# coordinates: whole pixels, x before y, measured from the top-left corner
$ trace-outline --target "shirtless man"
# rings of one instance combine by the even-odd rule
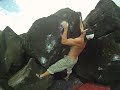
[[[92,39],[94,36],[94,34],[87,35],[89,36],[87,38],[86,31],[84,29],[81,18],[80,20],[80,29],[81,35],[79,37],[72,39],[74,38],[67,38],[68,28],[68,23],[65,21],[64,21],[60,24],[63,26],[64,30],[62,35],[61,36],[61,42],[62,44],[71,46],[70,50],[67,56],[66,56],[60,60],[58,61],[54,64],[49,67],[46,72],[40,75],[38,74],[36,74],[37,77],[41,79],[46,76],[51,75],[49,74],[54,74],[54,73],[62,71],[66,69],[67,69],[67,75],[65,79],[68,80],[69,76],[72,72],[72,70],[73,66],[77,63],[78,57],[85,47],[85,46],[87,42],[85,42],[89,39]]]

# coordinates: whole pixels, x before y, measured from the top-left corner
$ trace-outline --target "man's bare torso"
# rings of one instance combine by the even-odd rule
[[[83,37],[81,41],[80,39],[79,46],[75,45],[77,46],[71,46],[70,50],[68,54],[68,55],[72,60],[76,60],[85,47],[86,43],[85,44]]]
[[[80,20],[80,36],[76,38],[67,38],[68,28],[68,22],[64,21],[63,20],[62,24],[64,28],[64,31],[62,35],[61,36],[61,42],[62,44],[71,46],[70,50],[68,54],[68,55],[72,60],[76,60],[81,52],[82,52],[85,47],[86,43],[84,40],[85,36],[86,36],[86,32],[83,31],[84,29],[81,19]]]

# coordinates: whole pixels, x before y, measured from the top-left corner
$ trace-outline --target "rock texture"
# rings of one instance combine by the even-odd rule
[[[16,90],[22,90],[20,89],[25,90],[41,90],[39,89],[43,90],[47,90],[48,88],[49,87],[50,87],[53,81],[53,78],[52,77],[48,77],[41,80],[35,76],[36,72],[39,73],[45,71],[45,69],[41,67],[37,64],[36,64],[35,60],[31,58],[26,66],[22,69],[8,81],[9,85],[15,88],[13,89]]]
[[[77,78],[73,77],[67,81],[60,79],[62,80],[57,80],[52,84],[54,85],[50,85],[52,86],[47,90],[74,90],[83,83]]]
[[[114,39],[114,40],[119,42],[119,40],[116,40],[120,38],[119,34],[120,32],[119,27],[120,29],[120,8],[111,0],[100,0],[96,6],[94,10],[91,11],[84,21],[85,26],[88,27],[92,28],[94,30],[96,38],[103,37],[101,36],[105,36],[109,37],[109,39]],[[111,35],[111,38],[110,37]]]
[[[26,63],[26,61],[24,57],[24,54],[25,50],[23,48],[23,39],[18,36],[10,27],[6,27],[1,33],[0,31],[0,86],[4,88],[3,89],[7,90],[6,89],[12,90],[12,88],[8,86],[7,81],[10,77],[23,67]]]
[[[120,53],[120,16],[120,8],[111,0],[100,0],[95,9],[91,11],[84,21],[85,26],[86,28],[90,28],[94,31],[95,35],[95,39],[91,41],[89,41],[86,48],[80,56],[79,58],[79,62],[77,64],[75,68],[75,70],[78,76],[83,77],[88,80],[96,81],[101,81],[102,78],[103,82],[107,81],[109,82],[112,80],[120,80],[120,78],[117,76],[120,75],[119,69]]]
[[[69,22],[69,26],[68,37],[76,37],[80,35],[79,24],[79,13],[77,13],[72,10],[68,8],[64,9],[63,9],[48,17],[42,18],[35,21],[30,29],[27,34],[27,40],[30,44],[33,49],[34,49],[34,53],[36,54],[39,59],[40,63],[44,66],[47,67],[54,63],[64,56],[64,55],[68,53],[69,47],[68,47],[61,45],[60,38],[61,40],[61,30],[60,23],[64,20],[68,21]]]
[[[27,33],[24,34],[19,36],[14,33],[8,26],[4,31],[0,32],[0,85],[1,89],[10,90],[14,89],[15,90],[51,90],[63,90],[68,88],[71,89],[75,88],[75,86],[71,87],[68,87],[71,82],[70,80],[75,81],[77,80],[72,80],[72,78],[67,82],[61,78],[65,77],[66,71],[54,74],[56,75],[50,77],[46,77],[44,80],[39,80],[36,76],[35,78],[35,73],[41,73],[45,71],[48,67],[62,58],[69,52],[70,46],[66,46],[61,44],[61,36],[63,28],[59,24],[64,20],[68,21],[69,25],[68,38],[74,38],[80,35],[79,24],[79,20],[80,12],[76,12],[68,8],[65,8],[60,10],[54,14],[47,17],[41,18],[35,21]],[[74,76],[80,79],[78,81],[86,82],[90,81],[91,82],[110,85],[113,90],[119,90],[120,80],[120,24],[120,8],[111,0],[100,0],[96,6],[94,10],[91,11],[84,21],[84,24],[85,28],[90,28],[94,31],[95,35],[95,39],[88,41],[88,42],[83,52],[79,55],[79,59],[77,63],[73,69],[73,71],[72,76],[74,73]],[[4,79],[3,76],[6,76],[8,81],[3,83]],[[32,57],[35,59],[30,59]],[[63,85],[64,89],[61,87]]]
[[[7,72],[14,67],[13,69],[15,69],[13,70],[18,69],[15,67],[19,67],[19,68],[23,65],[25,61],[24,62],[23,55],[24,51],[22,45],[23,41],[18,35],[14,33],[12,29],[10,27],[6,27],[2,33],[0,35],[0,65],[1,63],[0,68],[1,70],[0,71]],[[1,72],[0,74],[2,74]]]
[[[75,73],[80,77],[84,78],[88,80],[96,81],[100,81],[98,79],[100,78],[101,74],[101,72],[99,72],[99,69],[102,68],[102,70],[105,65],[107,69],[107,64],[112,62],[115,55],[119,56],[120,54],[120,48],[119,44],[120,38],[119,40],[120,34],[119,36],[120,32],[120,13],[117,11],[120,11],[120,8],[111,0],[100,0],[100,1],[97,5],[94,10],[91,11],[84,21],[85,27],[86,28],[90,28],[94,31],[95,35],[95,39],[92,40],[88,42],[86,47],[85,49],[79,57],[79,60],[74,69]],[[78,36],[79,24],[79,17],[80,13],[75,12],[67,8],[65,9],[63,9],[50,16],[49,17],[40,19],[35,22],[28,32],[28,36],[27,38],[28,42],[30,42],[32,48],[34,48],[35,52],[39,58],[38,59],[41,64],[46,68],[57,61],[61,58],[66,54],[68,53],[70,47],[61,45],[60,42],[60,22],[63,20],[65,20],[69,22],[70,23],[69,28],[68,37],[76,37]],[[111,78],[112,80],[114,79],[112,78]]]

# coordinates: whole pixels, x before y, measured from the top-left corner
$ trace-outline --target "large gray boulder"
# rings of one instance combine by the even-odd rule
[[[95,35],[95,39],[88,42],[86,48],[80,56],[77,64],[74,69],[75,73],[80,77],[84,78],[88,80],[95,81],[102,81],[103,83],[106,81],[111,82],[109,81],[120,80],[119,76],[120,74],[119,69],[120,71],[120,61],[120,39],[120,8],[111,0],[100,0],[94,10],[91,11],[84,21],[85,27],[86,28],[90,28],[94,31]]]
[[[110,36],[108,37],[112,36],[111,37],[110,39],[114,39],[116,41],[120,41],[117,39],[120,39],[120,29],[119,31],[120,27],[120,8],[111,0],[100,0],[96,6],[94,10],[91,11],[85,19],[84,22],[86,28],[88,27],[92,29],[95,33],[95,37],[98,38],[99,38],[103,36]]]
[[[9,73],[14,73],[18,70],[23,66],[25,61],[24,57],[23,53],[24,55],[23,43],[23,39],[18,36],[11,28],[7,26],[2,32],[0,35],[0,73],[1,71],[0,76],[1,76],[6,73],[11,72]]]
[[[39,62],[45,67],[47,67],[54,63],[60,59],[66,54],[68,53],[69,49],[68,45],[67,47],[61,44],[60,40],[61,38],[61,30],[60,23],[64,20],[68,21],[69,22],[69,26],[68,37],[76,37],[80,35],[79,24],[79,15],[80,13],[75,12],[72,10],[68,8],[66,8],[61,10],[60,10],[54,14],[47,17],[41,18],[35,21],[29,30],[27,34],[27,42],[29,42],[31,47],[38,58]]]
[[[20,89],[29,90],[43,90],[56,89],[57,87],[56,83],[60,84],[59,83],[65,87],[66,82],[62,80],[58,80],[54,82],[53,78],[46,77],[45,79],[41,80],[34,76],[36,72],[41,73],[45,71],[50,65],[56,62],[69,52],[70,46],[65,46],[60,43],[61,37],[60,38],[61,32],[61,28],[60,23],[64,20],[68,21],[69,25],[68,38],[70,37],[74,38],[80,35],[79,24],[79,19],[80,13],[74,11],[68,8],[65,8],[60,10],[54,14],[47,17],[41,18],[35,21],[29,30],[27,34],[21,35],[20,37],[18,36],[8,27],[1,33],[0,38],[0,60],[4,63],[0,65],[1,69],[2,70],[6,72],[8,71],[12,72],[15,68],[14,67],[18,66],[21,70],[9,79],[8,84],[16,90],[22,90]],[[94,10],[91,11],[84,21],[85,28],[91,28],[94,32],[96,37],[92,40],[88,41],[86,47],[83,52],[79,55],[79,59],[77,63],[73,69],[73,74],[74,74],[81,80],[104,83],[110,84],[117,81],[119,86],[120,79],[119,74],[120,76],[120,8],[111,0],[100,0]],[[30,59],[28,63],[26,60],[34,55],[35,59]],[[57,76],[61,76],[60,72],[59,74],[58,72]],[[21,68],[22,64],[25,67]],[[60,88],[59,90],[62,88],[60,87],[57,88]],[[21,40],[26,39],[23,41]],[[11,69],[12,66],[13,68]]]
[[[112,61],[112,57],[114,57],[114,55],[120,55],[120,49],[119,45],[120,39],[120,13],[117,11],[120,11],[120,8],[111,0],[100,0],[94,10],[91,11],[84,21],[85,28],[90,28],[94,31],[95,35],[95,39],[88,41],[86,47],[79,57],[78,63],[76,65],[73,71],[80,77],[85,78],[85,79],[94,81],[95,80],[100,81],[98,80],[101,75],[99,71],[99,68],[102,68]],[[27,40],[30,44],[32,49],[34,49],[34,51],[37,56],[38,60],[42,66],[46,67],[47,68],[52,64],[59,60],[60,59],[66,54],[68,53],[70,47],[69,46],[65,46],[60,43],[60,22],[63,20],[65,20],[69,22],[69,26],[68,37],[74,37],[72,38],[79,36],[80,32],[79,31],[79,17],[80,13],[76,12],[73,11],[67,8],[65,9],[59,10],[59,11],[52,15],[48,17],[39,19],[33,23],[32,27],[30,29],[27,34]],[[110,79],[113,80],[113,78]]]
[[[94,10],[91,11],[84,21],[85,28],[90,28],[94,31],[95,35],[95,39],[91,40],[87,43],[86,47],[79,57],[79,60],[74,69],[74,73],[75,73],[80,77],[85,78],[85,79],[94,81],[95,80],[100,81],[98,80],[101,75],[99,71],[99,68],[102,68],[112,61],[113,61],[112,57],[116,56],[115,55],[119,56],[120,54],[120,49],[119,45],[120,39],[120,11],[119,13],[120,9],[112,0],[100,0],[96,6]],[[60,27],[60,22],[63,20],[65,20],[69,22],[69,25],[68,38],[71,37],[73,38],[79,36],[80,32],[79,31],[79,17],[80,13],[76,12],[73,11],[67,8],[65,9],[59,10],[59,11],[52,15],[48,17],[42,18],[35,21],[30,29],[27,34],[27,41],[30,43],[31,47],[35,53],[41,65],[47,68],[52,64],[59,60],[60,59],[66,54],[68,53],[70,47],[69,46],[65,46],[60,43],[60,32],[61,34]],[[113,80],[113,78],[110,79]]]
[[[31,58],[25,67],[24,67],[8,81],[9,86],[13,87],[14,89],[15,90],[46,90],[52,85],[53,81],[54,81],[52,77],[49,77],[51,76],[45,78],[41,80],[35,76],[36,72],[39,73],[41,73],[45,71],[45,69],[37,64],[34,59]]]

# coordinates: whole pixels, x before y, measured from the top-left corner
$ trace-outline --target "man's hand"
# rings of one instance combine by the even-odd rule
[[[64,21],[63,20],[61,24],[65,30],[66,29],[68,28],[68,22]]]
[[[61,24],[64,29],[63,34],[61,36],[62,40],[61,38],[61,42],[62,44],[66,42],[67,38],[68,26],[68,22],[64,21],[61,23]]]
[[[79,18],[80,22],[80,28],[81,34],[83,32],[84,28],[82,20],[82,16],[80,14]]]

